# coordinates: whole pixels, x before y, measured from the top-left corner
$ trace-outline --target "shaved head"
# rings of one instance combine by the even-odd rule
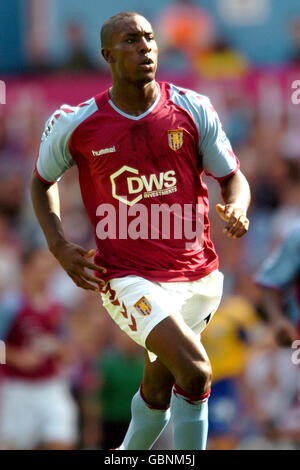
[[[118,28],[122,22],[128,18],[133,18],[131,17],[139,16],[143,17],[143,16],[136,12],[128,11],[124,11],[126,12],[121,12],[109,18],[103,25],[101,29],[100,38],[101,36],[101,46],[102,48],[109,47],[112,45],[112,35]]]
[[[148,83],[154,80],[157,67],[157,63],[158,51],[152,27],[148,20],[143,16],[136,12],[130,11],[125,11],[117,14],[108,19],[103,25],[101,29],[101,53],[104,59],[109,65],[114,84],[127,82]]]

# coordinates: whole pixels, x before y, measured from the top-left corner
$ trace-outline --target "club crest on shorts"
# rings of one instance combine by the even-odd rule
[[[144,296],[138,300],[134,305],[134,306],[139,313],[145,316],[147,316],[151,314],[152,308],[151,304],[148,299]]]
[[[175,130],[168,130],[168,140],[169,146],[172,150],[176,151],[182,147],[183,143],[183,129],[177,129]]]

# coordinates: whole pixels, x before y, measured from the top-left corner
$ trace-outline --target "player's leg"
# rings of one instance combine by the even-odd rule
[[[163,286],[135,276],[129,276],[125,278],[115,279],[108,283],[102,295],[104,305],[115,322],[135,341],[154,353],[160,360],[156,363],[163,365],[170,375],[174,377],[176,382],[172,396],[171,412],[175,421],[175,447],[185,449],[199,449],[205,447],[207,431],[207,398],[209,394],[211,371],[210,363],[197,335],[185,323],[190,315],[183,319],[181,312],[191,294],[191,286],[181,292],[177,292],[178,285],[174,286],[175,291],[170,292]],[[191,310],[203,321],[214,309],[211,302],[207,303],[200,297]],[[155,397],[161,404],[162,396],[158,397],[153,389],[155,380],[149,380],[145,387],[144,394],[145,400],[154,401]],[[195,422],[196,432],[190,437],[191,432],[185,432],[185,426],[190,421]],[[205,283],[205,292],[210,290],[215,291],[215,285],[208,289],[210,282],[206,278]],[[218,288],[215,296],[219,299],[220,293]],[[201,331],[198,327],[197,334]]]
[[[162,363],[157,358],[154,362],[150,362],[148,354],[145,350],[144,357],[144,372],[143,381],[140,388],[134,396],[131,404],[132,418],[123,443],[120,448],[126,450],[132,450],[151,449],[151,448],[168,423],[170,416],[170,412],[169,407],[172,389],[174,382],[174,377]]]
[[[175,316],[170,316],[158,324],[150,333],[146,342],[147,347],[163,360],[157,359],[151,363],[146,352],[143,382],[141,388],[132,399],[132,419],[121,449],[127,450],[150,449],[165,427],[170,417],[168,408],[171,400],[171,410],[174,432],[174,444],[176,449],[204,449],[206,445],[208,425],[207,417],[208,413],[207,400],[210,390],[211,370],[209,360],[203,347],[192,331],[181,321]]]
[[[201,395],[206,393],[210,390],[211,380],[211,368],[209,359],[204,348],[199,339],[178,315],[171,315],[160,322],[149,334],[146,340],[146,345],[148,349],[158,356],[161,362],[169,371],[174,376],[176,384],[187,392],[193,395]]]
[[[183,321],[173,314],[160,322],[150,333],[146,341],[147,348],[158,356],[161,362],[175,378],[171,401],[171,414],[173,423],[174,441],[174,449],[192,450],[205,449],[206,445],[208,428],[208,410],[207,401],[210,393],[211,377],[211,366],[205,350],[197,337]]]
[[[148,352],[145,349],[144,356],[144,370],[142,386],[142,394],[144,399],[150,407],[161,409],[166,409],[169,407],[171,398],[172,388],[175,382],[175,379],[168,369],[158,358],[154,361],[150,361]]]

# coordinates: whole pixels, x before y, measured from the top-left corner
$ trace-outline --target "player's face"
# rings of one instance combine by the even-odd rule
[[[121,79],[146,82],[152,81],[155,77],[155,73],[157,68],[157,57],[158,53],[157,46],[152,28],[149,22],[144,18],[139,16],[135,16],[122,21],[112,36],[112,46],[111,50],[112,64],[116,75]]]

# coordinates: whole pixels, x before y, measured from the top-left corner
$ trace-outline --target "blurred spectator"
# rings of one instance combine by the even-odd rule
[[[101,385],[99,392],[99,403],[102,433],[101,449],[117,448],[122,442],[129,424],[131,416],[131,401],[133,396],[139,388],[142,380],[143,370],[143,355],[142,348],[138,345],[130,340],[126,335],[114,329],[115,333],[113,341],[109,348],[102,352],[98,364],[98,370],[100,375]]]
[[[51,11],[49,7],[49,3],[45,0],[30,0],[27,4],[26,10],[23,10],[25,32],[23,42],[23,46],[26,51],[28,66],[27,72],[38,74],[50,72],[51,68],[49,58],[48,46],[50,33],[48,25],[48,21]]]
[[[35,218],[30,204],[26,190],[26,165],[22,171],[12,164],[10,165],[3,165],[0,174],[0,219],[4,222],[0,223],[2,230],[6,227],[5,241],[3,240],[4,247],[10,239],[10,244],[14,244],[15,251],[28,250],[36,246],[44,244],[44,238]],[[0,250],[2,250],[1,243],[1,236],[0,239]],[[11,254],[13,260],[15,255]]]
[[[205,78],[235,78],[244,75],[248,69],[248,64],[242,54],[235,51],[228,45],[225,39],[216,35],[215,30],[216,28],[213,19],[205,9],[196,4],[191,0],[178,0],[165,8],[160,14],[156,22],[156,28],[160,44],[160,55],[162,58],[163,65],[175,65],[164,61],[171,54],[177,53],[179,57],[176,59],[180,62],[180,56],[184,57],[189,68],[195,71]]]
[[[282,241],[283,238],[290,235],[291,231],[295,224],[300,218],[300,192],[299,188],[300,180],[300,161],[296,162],[284,160],[285,174],[283,178],[281,178],[280,195],[280,204],[273,218],[271,226],[273,246]]]
[[[21,270],[19,258],[21,246],[17,238],[13,233],[5,217],[0,212],[0,299],[4,293],[12,289],[13,286],[19,285],[20,279],[20,270]]]
[[[71,71],[75,72],[86,71],[91,71],[96,69],[95,65],[86,50],[84,43],[83,31],[81,25],[74,22],[67,25],[66,29],[67,41],[69,47],[68,56],[65,62],[61,65],[60,70],[63,71]]]
[[[172,4],[168,5],[165,9],[161,11],[156,21],[156,29],[160,45],[160,55],[163,61],[166,55],[173,51],[176,51],[187,59],[188,63],[192,63],[196,54],[201,50],[206,49],[210,46],[213,40],[215,26],[212,18],[203,8],[193,3],[193,0],[177,0]]]
[[[300,422],[299,418],[300,412],[300,369],[291,361],[291,349],[279,347],[266,331],[264,343],[252,353],[245,370],[244,379],[244,392],[247,397],[247,405],[249,425],[249,430],[239,444],[238,449],[273,450],[278,449],[285,450],[300,449]]]
[[[209,48],[203,50],[199,49],[193,59],[193,68],[205,78],[214,79],[229,79],[241,77],[245,75],[249,68],[249,66],[244,56],[231,48],[224,38],[219,38],[214,41]]]
[[[290,346],[297,336],[297,333],[295,325],[300,324],[300,218],[294,226],[288,230],[288,234],[274,253],[265,261],[256,277],[257,283],[261,286],[263,293],[262,301],[268,322],[279,345],[286,346]]]
[[[295,18],[297,19],[294,19],[290,26],[291,34],[294,43],[293,46],[293,51],[291,59],[291,64],[294,65],[299,66],[300,64],[300,18]]]
[[[63,271],[64,285],[72,298],[67,303],[72,309],[72,314],[70,320],[70,334],[78,352],[78,359],[72,372],[72,377],[73,393],[79,406],[80,412],[80,429],[81,433],[80,438],[79,447],[85,449],[97,449],[101,440],[102,430],[99,415],[100,412],[98,400],[95,400],[95,394],[99,389],[101,381],[101,377],[95,364],[104,351],[109,348],[114,334],[115,325],[104,309],[102,304],[100,295],[79,289],[73,283],[73,294],[67,283],[68,278]],[[82,294],[78,298],[78,292]],[[66,298],[62,297],[65,303]],[[75,297],[74,301],[74,293],[77,293]],[[61,292],[59,296],[61,299]]]
[[[76,357],[75,351],[62,331],[66,313],[60,305],[53,302],[47,295],[47,285],[55,264],[54,260],[48,252],[41,250],[34,250],[24,255],[22,270],[22,285],[14,290],[3,294],[0,300],[0,338],[6,343],[6,364],[1,367],[2,376],[0,410],[0,444],[2,448],[13,449],[33,449],[39,447],[50,449],[72,449],[76,443],[77,437],[77,413],[76,406],[71,396],[68,378],[63,373],[65,366],[73,362]]]
[[[24,183],[22,180],[21,171],[13,171],[15,172],[6,173],[1,175],[0,180],[0,213],[4,216],[12,223],[16,222],[17,219],[20,214],[22,207],[24,187]]]
[[[244,96],[238,81],[235,87],[229,87],[226,91],[224,98],[224,110],[222,116],[222,121],[226,129],[226,133],[234,148],[239,148],[248,138],[253,118],[253,111],[248,97]]]
[[[258,339],[260,322],[253,305],[242,296],[234,295],[226,298],[218,310],[202,336],[202,341],[211,361],[213,373],[212,393],[210,397],[209,416],[210,427],[208,445],[210,449],[221,450],[234,449],[242,435],[243,427],[244,405],[240,382],[252,344]]]

